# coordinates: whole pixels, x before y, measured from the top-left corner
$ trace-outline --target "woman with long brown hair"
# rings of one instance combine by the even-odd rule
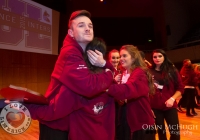
[[[121,47],[120,52],[120,61],[121,65],[125,70],[122,77],[122,84],[118,84],[112,85],[109,87],[108,94],[112,96],[118,100],[122,100],[127,99],[127,109],[126,111],[128,124],[131,130],[132,140],[154,140],[155,138],[155,133],[150,132],[150,131],[154,130],[154,117],[152,113],[150,105],[149,96],[153,94],[154,92],[154,87],[151,74],[150,73],[147,67],[140,54],[139,50],[135,46],[131,45],[125,45]]]

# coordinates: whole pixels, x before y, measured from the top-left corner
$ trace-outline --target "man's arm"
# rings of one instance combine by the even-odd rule
[[[72,112],[81,108],[82,106],[80,101],[81,97],[77,94],[72,94],[67,87],[63,86],[62,85],[55,97],[51,100],[50,101],[49,105],[44,105],[28,104],[24,104],[28,109],[31,115],[31,118],[37,120],[50,121],[59,119],[64,117],[68,115]]]
[[[64,52],[64,50],[61,55],[62,59],[58,62],[61,63],[56,65],[62,65],[61,67],[57,66],[52,75],[54,77],[57,79],[66,86],[72,91],[80,95],[88,97],[92,97],[97,95],[101,92],[105,90],[112,84],[113,80],[113,76],[111,71],[104,72],[96,74],[93,73],[88,69],[84,60],[83,57],[80,56],[75,54],[75,51],[73,54],[68,52]],[[62,63],[60,62],[61,60],[62,62]]]

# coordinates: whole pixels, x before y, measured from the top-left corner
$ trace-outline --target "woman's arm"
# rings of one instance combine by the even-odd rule
[[[167,108],[168,107],[172,107],[176,99],[181,96],[181,92],[180,91],[176,91],[174,95],[171,97],[165,102]]]
[[[108,91],[107,93],[112,96],[116,99],[119,100],[130,99],[134,99],[138,98],[142,96],[148,96],[149,90],[148,83],[146,75],[144,71],[140,69],[137,69],[133,71],[128,80],[126,84],[115,84],[110,86]]]
[[[176,90],[173,96],[170,97],[165,103],[167,107],[172,107],[176,99],[181,96],[181,95],[184,91],[184,86],[181,79],[180,74],[177,72],[179,71],[176,72],[177,78],[177,82],[174,82],[175,86],[175,90]],[[175,84],[176,83],[178,84]]]

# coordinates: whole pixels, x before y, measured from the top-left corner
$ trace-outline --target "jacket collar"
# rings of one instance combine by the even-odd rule
[[[60,49],[62,49],[68,46],[73,46],[80,50],[81,53],[84,54],[84,52],[82,48],[77,42],[76,40],[67,34],[67,35],[64,40],[63,45],[64,46]]]

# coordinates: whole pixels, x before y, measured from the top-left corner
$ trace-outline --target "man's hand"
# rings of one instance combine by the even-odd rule
[[[105,71],[106,72],[110,71],[113,72],[111,70],[106,68]]]
[[[17,101],[10,100],[6,100],[3,102],[7,104],[14,103],[18,103],[23,102],[23,100]]]
[[[88,50],[87,52],[88,58],[91,64],[95,66],[102,67],[104,67],[106,63],[106,62],[103,57],[102,53],[97,50],[95,50],[95,52],[91,50]]]
[[[10,100],[5,100],[4,103],[9,104],[11,103]]]

